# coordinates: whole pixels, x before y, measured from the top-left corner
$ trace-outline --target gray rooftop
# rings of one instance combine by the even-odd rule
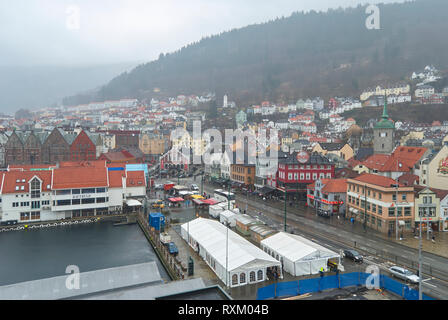
[[[94,294],[83,297],[78,297],[75,299],[90,300],[154,300],[159,297],[175,295],[182,293],[203,289],[206,287],[201,277],[187,280],[171,282],[166,284],[160,284],[152,285],[150,284],[136,287],[119,289],[109,292]]]
[[[80,296],[120,289],[128,287],[146,284],[159,284],[163,283],[156,262],[151,262],[126,266],[105,269],[80,273],[80,289],[69,290],[65,285],[69,275],[60,276],[56,277],[19,283],[0,287],[0,300],[48,300],[69,299]]]

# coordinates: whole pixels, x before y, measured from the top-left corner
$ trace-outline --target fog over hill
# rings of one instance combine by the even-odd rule
[[[108,81],[117,74],[130,69],[136,65],[136,63],[130,64],[103,65],[79,67],[51,66],[0,66],[0,112],[12,114],[20,108],[33,109],[50,106],[56,103],[61,103],[65,96],[76,94],[80,92],[97,88],[101,85]]]
[[[119,75],[93,94],[69,98],[64,101],[68,104],[84,103],[93,100],[115,99],[128,97],[149,98],[155,97],[154,88],[159,88],[164,95],[199,93],[206,91],[215,91],[218,97],[226,93],[233,100],[240,104],[258,103],[264,99],[275,101],[294,102],[299,98],[310,96],[321,96],[325,98],[332,96],[353,95],[358,96],[361,90],[369,86],[394,81],[405,80],[413,71],[422,69],[426,64],[433,64],[442,70],[448,68],[448,42],[444,41],[448,32],[448,20],[446,16],[448,0],[418,0],[411,2],[380,5],[381,30],[368,30],[365,25],[366,17],[366,6],[342,9],[330,9],[325,12],[294,13],[289,17],[276,19],[265,23],[253,25],[208,37],[170,53],[161,54],[159,59],[140,65],[131,71]]]

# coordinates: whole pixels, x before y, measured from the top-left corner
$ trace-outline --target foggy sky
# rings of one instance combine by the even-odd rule
[[[157,0],[0,0],[0,48],[1,54],[0,65],[87,65],[132,62],[146,62],[156,59],[161,52],[171,52],[203,37],[251,24],[265,22],[276,17],[289,16],[293,11],[325,10],[329,8],[356,6],[357,4],[403,2],[404,0],[361,1],[357,0]],[[69,29],[66,21],[73,21],[73,11],[66,11],[73,6],[79,9],[79,29]]]

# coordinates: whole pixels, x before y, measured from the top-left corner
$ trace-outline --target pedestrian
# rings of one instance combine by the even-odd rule
[[[435,236],[433,234],[432,238],[432,242],[435,243]]]

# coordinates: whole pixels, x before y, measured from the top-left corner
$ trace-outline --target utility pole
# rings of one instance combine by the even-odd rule
[[[203,189],[203,184],[204,180],[203,175],[202,173],[201,180],[201,195],[203,195],[204,194]]]
[[[425,214],[426,213],[426,209],[425,207],[423,213],[422,211],[422,216],[420,216],[420,209],[419,212],[419,262],[419,275],[418,273],[419,279],[419,300],[422,300],[422,218]],[[426,185],[429,191],[429,158],[426,158],[422,160],[422,164],[424,161],[428,161],[428,164],[426,168],[426,173],[427,177],[426,181]]]
[[[286,185],[285,183],[284,192],[284,198],[285,196],[284,203],[284,232],[288,231],[287,230],[287,225],[286,227],[287,221],[287,194]]]
[[[395,228],[396,234],[396,239],[398,242],[398,230],[399,226],[398,221],[398,205],[397,207],[398,201],[398,178],[396,178],[395,191],[395,204],[396,222]],[[397,161],[397,175],[398,173],[398,159]]]
[[[422,217],[420,217],[419,230],[419,269],[418,273],[419,279],[419,300],[422,300]]]
[[[367,203],[367,193],[366,191],[367,187],[368,186],[364,185],[364,229],[366,232],[367,216],[367,211],[366,207]]]

